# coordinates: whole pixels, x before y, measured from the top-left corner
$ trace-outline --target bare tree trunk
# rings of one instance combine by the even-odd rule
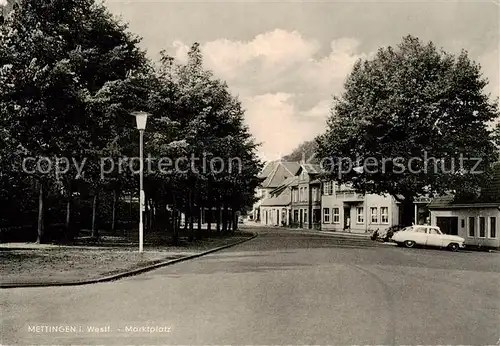
[[[189,241],[194,241],[195,238],[193,221],[194,217],[194,205],[193,190],[190,188],[188,192],[189,194],[188,198],[189,198],[188,204],[189,224]]]
[[[202,231],[202,221],[203,211],[203,207],[200,206],[197,208],[198,212],[198,218],[197,231],[200,235]]]
[[[233,228],[233,209],[231,206],[231,210],[228,210],[228,226],[227,228],[228,232],[231,232]]]
[[[224,233],[228,231],[228,208],[227,203],[224,203],[223,207],[222,216],[222,232]]]
[[[232,211],[233,217],[232,215],[233,228],[233,232],[238,231],[238,214],[234,208]]]
[[[68,182],[67,183],[67,194],[66,211],[65,228],[66,232],[65,237],[65,241],[68,243],[73,241],[74,237],[74,231],[72,223],[72,216],[71,218],[72,210],[73,195],[72,190],[72,182],[70,181]]]
[[[218,234],[221,230],[221,207],[219,203],[220,202],[217,202],[216,213],[216,230]]]
[[[131,220],[133,215],[132,200],[133,200],[132,193],[130,193],[129,198],[129,216]]]
[[[178,245],[179,241],[177,213],[176,205],[176,201],[175,194],[173,195],[172,212],[172,224],[173,228],[172,237],[172,244],[174,245]]]
[[[149,218],[148,211],[148,200],[146,197],[144,200],[144,204],[143,221],[143,229],[144,231],[148,230],[148,222]]]
[[[155,201],[152,199],[150,199],[150,222],[149,227],[151,231],[154,231],[155,221]]]
[[[210,203],[208,203],[208,206],[206,210],[208,210],[208,215],[207,212],[205,212],[206,216],[207,226],[207,233],[211,233],[212,229],[212,214],[213,216],[212,204]]]
[[[99,236],[99,234],[96,223],[97,217],[96,212],[98,200],[98,195],[97,191],[94,195],[93,201],[92,216],[92,226],[91,237],[97,239]]]
[[[111,230],[112,234],[115,234],[116,230],[116,207],[118,196],[117,189],[113,189],[113,193],[112,210],[112,219]]]
[[[39,198],[38,213],[37,234],[37,239],[36,243],[42,243],[43,239],[44,231],[44,207],[45,209],[44,202],[44,190],[43,183],[41,180],[39,183]]]

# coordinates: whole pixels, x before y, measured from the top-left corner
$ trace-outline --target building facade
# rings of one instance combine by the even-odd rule
[[[399,225],[402,218],[400,204],[394,197],[389,195],[369,194],[358,193],[348,185],[340,184],[340,185],[333,181],[323,181],[322,186],[321,206],[322,212],[322,216],[321,229],[327,231],[361,233],[371,233],[377,229],[382,232],[392,226]],[[422,198],[415,201],[413,223],[418,224],[424,224],[430,222],[428,210],[426,206],[431,201],[427,198]]]
[[[291,207],[291,218],[290,223],[292,227],[311,229],[321,229],[321,181],[316,177],[320,174],[320,169],[319,165],[313,164],[307,164],[303,163],[301,166],[296,175],[297,178],[295,183],[291,187],[292,198]]]
[[[500,204],[478,204],[474,205],[458,205],[442,207],[431,205],[431,224],[439,226],[442,231],[447,234],[457,235],[465,239],[466,245],[469,245],[498,248],[500,245],[498,231],[500,216]]]
[[[268,197],[263,200],[260,206],[261,219],[260,224],[267,226],[289,226],[290,224],[292,193],[292,185],[296,183],[297,179],[295,176],[285,179],[282,185],[270,192]]]
[[[339,185],[332,181],[327,181],[322,184],[323,195],[321,199],[322,211],[322,224],[321,229],[329,231],[336,231],[358,233],[367,233],[378,229],[382,230],[399,223],[399,209],[397,204],[393,197],[373,194],[362,194],[358,193],[348,186],[343,184]]]
[[[466,197],[460,197],[450,194],[433,199],[429,206],[431,213],[431,224],[438,226],[444,233],[456,235],[464,238],[466,246],[468,245],[499,248],[500,244],[498,232],[500,216],[500,163],[496,162],[492,167],[492,180],[486,182],[483,187],[479,190],[477,195]]]
[[[250,219],[264,225],[266,224],[262,214],[261,204],[267,199],[272,197],[271,192],[282,185],[288,177],[289,178],[294,177],[301,166],[298,162],[270,161],[264,168],[258,178],[262,181],[256,191],[257,202],[253,206],[250,215]]]

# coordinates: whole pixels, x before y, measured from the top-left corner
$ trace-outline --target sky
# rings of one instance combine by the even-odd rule
[[[143,38],[141,45],[152,59],[158,59],[160,50],[165,50],[171,55],[183,61],[189,48],[195,41],[201,44],[205,67],[213,71],[217,77],[227,81],[231,92],[239,97],[245,109],[245,121],[257,142],[261,143],[259,154],[265,161],[276,159],[289,153],[300,144],[325,131],[333,96],[341,94],[345,79],[358,59],[370,59],[379,47],[397,45],[404,36],[411,34],[426,42],[430,41],[450,52],[457,53],[462,49],[467,50],[471,58],[481,64],[483,73],[490,82],[486,90],[495,99],[499,94],[500,0],[467,2],[435,1],[358,1],[354,2],[328,1],[194,1],[178,1],[104,0],[110,11],[129,23],[129,29]]]

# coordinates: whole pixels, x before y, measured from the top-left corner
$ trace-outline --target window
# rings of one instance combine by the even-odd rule
[[[371,223],[375,224],[378,223],[378,208],[376,207],[371,207],[370,209],[371,219]]]
[[[388,207],[381,207],[381,223],[384,224],[388,224],[389,222],[389,214]]]
[[[299,213],[299,211],[298,210],[294,210],[294,223],[298,223]]]
[[[490,217],[490,238],[496,238],[496,217]]]
[[[333,195],[333,183],[332,181],[328,181],[323,183],[323,194],[326,195]]]
[[[438,234],[441,234],[438,230],[431,228],[429,230],[429,234],[436,234],[434,235]]]
[[[304,209],[304,215],[303,213],[304,217],[304,221],[302,222],[307,223],[308,223],[308,216],[307,209]]]
[[[474,237],[475,235],[475,218],[473,217],[469,217],[469,229],[468,236],[470,237]]]
[[[328,190],[329,192],[329,187],[328,187],[331,182],[324,182],[323,185],[323,194],[325,195],[329,195]]]
[[[465,219],[461,219],[461,228],[465,228]]]
[[[357,212],[357,223],[364,223],[364,208],[362,207],[358,207],[356,208]]]
[[[484,238],[486,237],[486,228],[485,217],[479,217],[479,237]]]
[[[313,187],[311,190],[312,197],[312,201],[316,201],[318,200],[317,195],[317,188]]]
[[[330,223],[330,209],[328,208],[323,208],[323,222],[326,223]]]
[[[414,230],[414,232],[419,233],[427,233],[427,231],[426,227],[416,227]]]
[[[304,187],[303,194],[303,201],[307,201],[309,200],[308,191],[308,187]]]
[[[338,208],[332,208],[333,219],[333,223],[338,224],[340,223],[340,209]]]

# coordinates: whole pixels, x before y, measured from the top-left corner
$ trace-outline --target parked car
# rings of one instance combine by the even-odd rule
[[[426,225],[415,225],[403,229],[397,232],[392,236],[392,240],[401,246],[405,246],[409,248],[412,248],[418,245],[425,246],[432,246],[444,248],[447,248],[452,251],[456,251],[460,248],[465,248],[465,239],[461,237],[442,233],[439,227]]]

